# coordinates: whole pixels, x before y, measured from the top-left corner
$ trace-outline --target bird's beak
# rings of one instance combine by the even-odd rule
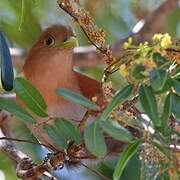
[[[59,44],[57,44],[53,47],[56,47],[66,49],[72,49],[77,46],[79,45],[77,38],[73,36],[72,36],[65,41],[66,42],[62,42]]]

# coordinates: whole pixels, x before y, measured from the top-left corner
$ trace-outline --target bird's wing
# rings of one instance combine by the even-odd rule
[[[96,103],[100,106],[101,106],[101,107],[105,105],[106,103],[102,89],[101,83],[85,75],[81,74],[77,72],[75,72],[77,77],[78,83],[81,91],[84,96],[91,100],[92,100],[92,98],[96,99]]]

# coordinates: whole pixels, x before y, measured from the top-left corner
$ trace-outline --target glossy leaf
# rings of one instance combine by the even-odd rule
[[[109,113],[118,105],[124,102],[130,95],[132,91],[133,87],[132,85],[127,85],[127,86],[123,88],[123,89],[116,93],[116,94],[112,99],[111,101],[103,112],[101,116],[101,119],[106,119]]]
[[[172,93],[172,111],[174,115],[175,115],[177,119],[180,119],[180,96],[178,94]]]
[[[150,72],[150,79],[152,88],[157,91],[159,90],[163,90],[162,89],[164,86],[166,82],[168,75],[168,74],[165,70],[159,69],[157,69]]]
[[[126,148],[120,155],[120,157],[116,165],[113,175],[113,180],[119,180],[126,165],[133,155],[137,152],[139,144],[141,143],[139,142],[141,141],[137,140],[135,141]]]
[[[88,126],[86,128],[84,132],[84,136],[85,144],[88,150],[93,154],[98,157],[102,157],[106,155],[107,151],[107,149],[106,145],[105,140],[101,131],[101,130],[100,126],[99,121],[95,120],[97,121],[94,122]]]
[[[164,104],[163,111],[161,119],[161,126],[163,134],[165,135],[169,133],[168,120],[171,113],[172,107],[172,105],[171,94],[168,94],[165,100]]]
[[[46,132],[51,140],[58,146],[63,149],[66,149],[68,146],[67,140],[66,139],[60,131],[58,131],[58,129],[56,127],[46,124],[44,126],[45,133]]]
[[[67,89],[61,88],[59,89],[57,89],[57,93],[67,99],[77,104],[79,104],[89,109],[92,109],[97,110],[98,108],[98,106],[85,97],[77,93]]]
[[[177,93],[180,93],[180,81],[179,81],[175,79],[173,79],[172,82],[174,88]]]
[[[26,105],[29,109],[39,116],[43,117],[47,117],[48,116],[46,112],[46,108],[47,108],[46,104],[41,94],[40,93],[30,82],[23,78],[18,77],[18,78],[15,79],[14,84],[14,89],[17,95]]]
[[[69,121],[62,118],[58,118],[55,122],[55,125],[58,131],[62,133],[67,141],[70,140],[74,140],[76,144],[80,144],[81,140],[81,135],[80,133],[74,125]]]
[[[132,136],[130,132],[125,128],[120,125],[120,124],[114,121],[110,120],[106,121],[104,121],[103,124],[103,128],[105,132],[114,138],[123,142],[130,142],[132,140]]]
[[[36,123],[36,121],[30,114],[20,107],[14,102],[13,101],[2,98],[0,98],[0,108],[1,108],[6,111],[19,118],[25,122],[31,123],[34,124]]]
[[[0,54],[1,70],[1,80],[3,88],[7,91],[9,91],[13,89],[13,85],[14,75],[12,61],[9,49],[5,39],[2,33],[0,31]]]
[[[143,85],[140,87],[139,96],[141,105],[146,113],[152,121],[155,127],[160,127],[161,122],[160,121],[158,114],[157,105],[156,101],[155,96],[153,93],[152,88],[147,86],[148,85]]]

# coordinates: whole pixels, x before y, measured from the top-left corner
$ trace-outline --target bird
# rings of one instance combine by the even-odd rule
[[[74,70],[73,65],[73,49],[77,44],[77,40],[71,28],[63,25],[55,25],[51,26],[41,33],[39,37],[31,49],[28,55],[24,65],[22,69],[21,76],[25,78],[33,84],[42,95],[47,105],[47,112],[49,116],[56,117],[63,117],[72,120],[75,125],[78,125],[79,122],[83,117],[87,110],[83,107],[79,105],[73,103],[60,96],[56,94],[56,89],[61,88],[65,88],[73,91],[83,95],[91,100],[94,97],[98,97],[97,104],[101,105],[105,102],[103,97],[103,93],[101,83],[89,77],[79,73]],[[38,126],[34,127],[34,125],[26,124],[34,136],[41,142],[51,148],[55,152],[59,151],[59,147],[52,142],[44,130],[41,122],[45,121],[42,118],[37,118]],[[53,125],[53,120],[49,122]]]

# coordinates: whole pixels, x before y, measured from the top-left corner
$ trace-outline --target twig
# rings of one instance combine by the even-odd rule
[[[22,152],[18,150],[16,146],[15,145],[12,140],[14,140],[22,142],[21,140],[16,140],[18,139],[11,138],[11,135],[9,127],[10,117],[6,112],[2,111],[0,113],[0,150],[1,150],[6,153],[9,158],[14,162],[15,162],[17,169],[16,167],[16,172],[18,177],[22,178],[22,176],[19,176],[22,174],[22,170],[23,172],[26,170],[31,168],[35,166],[36,165],[32,163],[32,161],[29,156],[28,156]],[[53,177],[50,173],[46,172],[46,176],[53,178],[51,177]],[[28,142],[30,142],[29,140]]]

